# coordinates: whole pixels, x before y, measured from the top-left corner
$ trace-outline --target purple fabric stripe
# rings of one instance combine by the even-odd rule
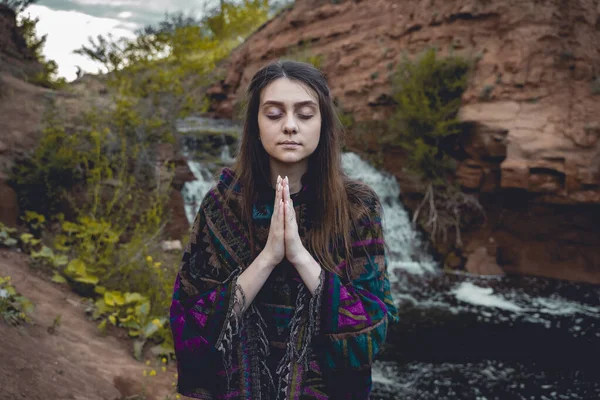
[[[327,396],[320,393],[315,392],[311,387],[307,387],[304,394],[307,395],[313,396],[315,398],[321,400],[328,400],[328,398]]]

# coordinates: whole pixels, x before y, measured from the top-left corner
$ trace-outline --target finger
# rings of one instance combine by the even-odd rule
[[[276,200],[276,205],[278,205],[278,202],[280,198],[280,190],[282,186],[282,180],[280,176],[278,175],[276,187],[276,197],[275,202]]]
[[[287,212],[289,215],[289,220],[291,221],[295,221],[295,212],[293,202],[290,198],[290,200],[288,200],[288,208]]]
[[[288,201],[289,203],[290,197],[289,184],[287,182],[287,176],[286,178],[286,183],[285,188],[284,201]]]
[[[282,189],[281,180],[278,176],[278,182],[276,186],[276,193],[274,205],[274,219],[278,219],[280,215],[283,211],[280,202],[281,204],[282,194],[281,196]]]
[[[284,205],[283,200],[280,200],[279,205],[279,211],[277,220],[280,222],[280,226],[283,226],[283,220],[285,212],[284,211]]]

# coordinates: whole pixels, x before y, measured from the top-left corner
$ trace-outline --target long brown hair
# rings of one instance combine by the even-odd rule
[[[352,265],[351,259],[352,231],[357,228],[358,220],[369,212],[366,200],[374,198],[372,189],[358,181],[352,180],[344,173],[341,164],[342,146],[345,139],[345,134],[337,114],[326,79],[322,72],[308,63],[286,60],[279,60],[267,64],[254,75],[247,90],[247,102],[243,132],[234,163],[231,168],[235,174],[236,181],[231,185],[232,189],[239,181],[242,189],[242,217],[244,221],[252,221],[252,207],[257,195],[256,188],[263,184],[270,182],[269,157],[259,140],[258,116],[261,93],[268,84],[280,78],[287,78],[310,87],[318,96],[321,118],[321,131],[318,146],[309,159],[307,176],[315,198],[311,221],[312,225],[307,238],[308,250],[325,270],[337,273],[335,254],[342,257],[349,263],[345,269],[348,279],[361,271],[363,266]],[[253,225],[249,223],[253,259],[255,255]]]

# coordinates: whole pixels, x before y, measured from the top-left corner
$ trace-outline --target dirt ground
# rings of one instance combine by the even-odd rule
[[[11,276],[12,283],[19,292],[35,304],[35,310],[32,316],[32,324],[13,328],[0,319],[0,399],[55,400],[162,400],[175,398],[173,385],[176,371],[172,362],[163,373],[158,360],[150,360],[150,365],[135,360],[131,354],[131,341],[116,335],[103,336],[97,331],[96,323],[87,319],[84,310],[83,299],[72,293],[66,288],[52,282],[29,267],[27,256],[16,252],[0,250],[0,276]],[[48,329],[60,314],[60,324],[52,334]],[[153,369],[158,373],[154,376],[144,376],[143,372]]]

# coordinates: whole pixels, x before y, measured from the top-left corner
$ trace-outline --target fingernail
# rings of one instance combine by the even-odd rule
[[[280,183],[281,182],[281,178],[279,174],[277,178],[277,183]]]

